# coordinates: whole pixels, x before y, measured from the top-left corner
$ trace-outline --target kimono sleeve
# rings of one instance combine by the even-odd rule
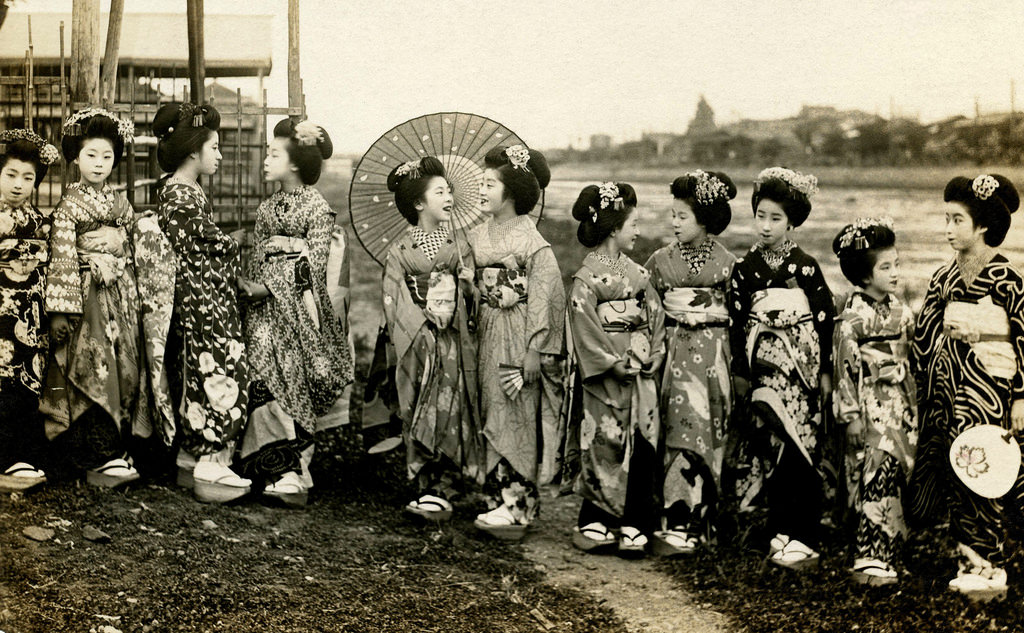
[[[858,421],[862,415],[860,394],[862,359],[858,342],[862,332],[862,319],[847,309],[838,321],[838,325],[835,329],[835,334],[833,407],[837,420],[847,425]]]
[[[165,206],[167,220],[165,229],[168,239],[179,254],[186,255],[190,253],[217,256],[233,254],[233,240],[220,229],[209,215],[204,212],[204,208],[198,196],[185,190],[183,186],[168,185],[163,190],[167,198]]]
[[[1017,272],[1013,271],[1014,280],[1004,284],[1007,294],[1005,307],[1009,320],[1010,337],[1013,343],[1016,360],[1016,371],[1012,379],[1011,388],[1013,400],[1024,399],[1024,281]]]
[[[658,366],[666,354],[666,340],[665,313],[661,299],[653,283],[653,273],[651,278],[648,282],[644,292],[644,297],[648,314],[648,324],[650,335],[651,360],[655,361],[653,366]]]
[[[321,200],[316,206],[306,233],[306,241],[308,252],[308,261],[314,276],[323,279],[326,271],[334,225],[334,214],[325,201]]]
[[[933,275],[929,283],[922,308],[917,318],[910,350],[911,367],[914,374],[919,392],[924,399],[927,395],[928,378],[927,373],[930,359],[937,351],[937,340],[941,331],[944,307],[944,301],[941,295],[941,287],[942,269]]]
[[[394,347],[397,359],[400,361],[408,351],[419,329],[425,325],[426,318],[422,311],[415,303],[405,281],[405,272],[396,254],[392,250],[386,258],[382,289],[383,312],[390,341]]]
[[[749,369],[746,353],[746,323],[749,316],[751,304],[751,290],[749,289],[743,264],[743,260],[739,260],[733,267],[728,284],[730,324],[730,346],[732,353],[732,369],[734,374],[744,378],[748,377]]]
[[[562,316],[565,304],[564,289],[558,264],[550,246],[544,246],[533,254],[528,262],[527,271],[529,280],[527,303],[526,335],[527,349],[549,354],[558,355],[563,353],[563,346]]]
[[[568,325],[571,331],[573,346],[580,375],[585,380],[599,376],[609,371],[620,358],[616,353],[612,342],[602,327],[597,312],[597,295],[587,283],[579,279],[575,279],[570,294],[568,313]]]
[[[807,263],[801,264],[802,272],[804,268],[810,268],[807,274],[799,274],[800,284],[808,298],[808,302],[812,313],[813,324],[818,335],[820,351],[820,373],[825,374],[832,372],[832,348],[835,314],[835,305],[826,281],[818,263],[813,258],[807,257]]]
[[[54,212],[52,229],[50,237],[50,262],[46,277],[45,310],[50,313],[81,314],[83,310],[83,304],[81,280],[76,242],[77,238],[77,226],[72,214],[72,202],[65,196],[60,202]]]

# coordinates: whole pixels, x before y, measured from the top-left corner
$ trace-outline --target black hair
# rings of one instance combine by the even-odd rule
[[[82,132],[78,134],[65,134],[61,141],[61,147],[65,160],[69,163],[77,158],[85,141],[90,139],[99,138],[108,140],[111,144],[113,151],[113,168],[117,167],[123,156],[125,143],[119,132],[117,122],[104,114],[98,114],[78,122]]]
[[[701,203],[696,197],[696,190],[699,180],[694,174],[687,174],[677,178],[670,184],[670,190],[674,198],[687,201],[693,211],[696,220],[709,234],[718,235],[728,226],[731,220],[731,207],[729,203],[737,194],[737,188],[728,176],[721,172],[709,172],[707,174],[716,178],[726,186],[726,197],[716,196],[710,204]]]
[[[621,204],[613,203],[601,207],[600,187],[596,185],[589,185],[583,188],[572,208],[572,216],[580,223],[577,232],[578,241],[584,246],[590,248],[600,245],[614,232],[620,230],[637,205],[637,197],[634,188],[626,183],[616,183],[621,199]]]
[[[298,142],[295,135],[295,128],[298,123],[289,117],[277,123],[274,128],[273,133],[275,137],[289,139],[286,148],[290,162],[297,167],[300,180],[307,185],[314,185],[320,178],[323,161],[330,157],[333,152],[333,144],[326,130],[320,126],[316,126],[319,132],[316,143],[312,145],[303,145]]]
[[[513,166],[506,152],[507,146],[498,146],[490,150],[486,155],[484,161],[486,168],[494,169],[504,186],[503,199],[512,198],[516,214],[523,215],[531,212],[540,200],[541,192],[549,183],[551,175],[546,159],[539,150],[529,149],[529,159],[525,169]]]
[[[36,170],[34,187],[38,188],[45,177],[48,170],[48,166],[42,162],[39,146],[32,142],[24,139],[18,139],[6,143],[6,152],[0,155],[0,170],[4,167],[9,159],[14,159],[29,163],[34,165]]]
[[[446,177],[445,169],[440,160],[432,156],[427,156],[420,159],[418,167],[409,172],[398,176],[397,171],[404,168],[404,164],[397,166],[389,174],[387,180],[388,190],[395,194],[395,204],[402,216],[412,225],[418,225],[419,213],[415,205],[422,200],[430,181],[434,177]]]
[[[160,107],[153,119],[152,127],[154,134],[159,140],[157,150],[158,163],[165,172],[174,172],[183,164],[190,154],[200,151],[202,147],[220,127],[220,113],[211,105],[196,106],[190,103],[168,103]]]
[[[835,237],[832,244],[832,250],[837,255],[843,275],[854,285],[863,288],[871,277],[880,251],[895,247],[895,233],[883,224],[876,224],[863,228],[857,229],[851,224],[843,228]],[[846,233],[850,233],[849,238],[844,240]]]
[[[781,178],[771,177],[760,183],[755,183],[752,198],[752,210],[756,214],[759,205],[762,200],[771,200],[780,205],[792,226],[799,227],[807,218],[811,210],[811,203],[807,195],[789,184]]]
[[[1019,195],[1012,182],[1002,175],[992,174],[991,177],[998,183],[998,187],[985,199],[980,199],[973,189],[973,180],[960,176],[954,178],[947,183],[944,192],[944,202],[958,202],[965,205],[976,227],[987,227],[983,240],[989,246],[999,246],[1004,240],[1010,226],[1011,216],[1019,207],[1020,203]]]

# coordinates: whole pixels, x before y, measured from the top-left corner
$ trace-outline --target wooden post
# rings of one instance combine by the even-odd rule
[[[100,0],[73,0],[72,23],[72,47],[71,88],[72,102],[97,103],[99,98],[99,56],[98,45],[100,26]]]
[[[187,0],[187,17],[188,31],[190,92],[193,103],[201,104],[205,102],[204,15],[203,0]]]
[[[108,26],[101,79],[101,101],[105,108],[113,104],[116,98],[118,60],[119,56],[119,43],[123,16],[124,0],[111,0]]]
[[[288,107],[293,108],[302,106],[302,91],[300,70],[299,13],[299,0],[289,0],[288,9]]]

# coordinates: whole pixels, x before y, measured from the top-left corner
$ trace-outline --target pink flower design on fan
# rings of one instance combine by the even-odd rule
[[[974,478],[989,471],[990,465],[987,460],[984,448],[964,445],[959,450],[956,456],[956,466],[965,471],[969,477]]]

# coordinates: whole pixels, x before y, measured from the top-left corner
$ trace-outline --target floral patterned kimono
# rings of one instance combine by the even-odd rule
[[[126,426],[139,416],[142,429],[148,428],[145,382],[141,377],[143,351],[140,336],[139,300],[131,242],[133,211],[123,193],[118,194],[107,184],[100,190],[77,182],[68,186],[54,214],[50,266],[47,277],[46,306],[48,314],[62,314],[77,321],[66,344],[54,348],[40,409],[47,415],[47,434],[51,439],[71,428],[71,459],[82,468],[93,468],[125,454],[122,438]]]
[[[918,435],[916,388],[909,364],[909,346],[913,338],[914,317],[910,309],[891,294],[879,301],[862,292],[855,291],[849,297],[838,321],[835,333],[835,389],[833,402],[837,420],[846,425],[860,420],[865,428],[863,449],[848,448],[845,458],[846,483],[850,505],[858,516],[858,524],[855,558],[878,560],[890,564],[895,563],[908,532],[903,509],[903,497],[914,462]]]
[[[412,225],[392,246],[386,259],[383,282],[383,308],[389,339],[389,355],[395,368],[395,383],[398,399],[398,414],[403,423],[403,437],[407,451],[407,471],[410,479],[417,479],[421,491],[450,498],[456,489],[453,470],[482,483],[484,475],[484,445],[479,412],[475,340],[470,331],[471,310],[476,291],[469,282],[456,279],[460,265],[473,270],[472,254],[464,236],[452,237],[447,226],[443,225],[429,234]],[[447,327],[440,327],[424,312],[429,302],[443,312],[452,311]]]
[[[214,224],[210,203],[200,185],[171,177],[159,191],[160,224],[177,258],[173,328],[168,345],[171,362],[175,365],[170,373],[172,390],[180,394],[181,448],[195,457],[233,450],[234,442],[245,424],[248,402],[249,371],[237,298],[237,282],[240,267],[238,243]]]
[[[537,486],[551,481],[560,470],[560,457],[564,429],[560,424],[559,410],[562,398],[562,360],[564,352],[565,295],[558,264],[549,245],[540,234],[530,217],[521,214],[500,224],[490,220],[470,230],[469,237],[477,269],[477,283],[481,294],[478,330],[480,399],[487,447],[486,464],[492,508],[504,503],[517,521],[529,523],[535,514],[538,495]],[[501,386],[502,366],[521,369],[527,350],[537,350],[541,356],[541,380],[527,384],[510,397]]]
[[[16,208],[0,200],[0,471],[19,461],[28,461],[38,468],[45,443],[42,426],[31,413],[37,409],[43,379],[47,341],[44,331],[44,306],[46,265],[49,259],[49,239],[53,211],[37,209],[28,201]]]
[[[973,493],[953,474],[949,459],[949,447],[956,435],[975,425],[992,424],[1010,428],[1009,414],[1012,401],[1024,398],[1024,276],[1002,255],[997,253],[970,284],[965,281],[955,260],[944,265],[933,275],[916,325],[912,355],[921,404],[921,435],[916,466],[911,480],[912,514],[939,522],[949,519],[952,536],[998,568],[1013,552],[1006,547],[1008,521],[1005,510],[1024,502],[1024,469],[1012,490],[1003,498],[987,499]]]
[[[296,472],[305,488],[313,487],[308,468],[313,452],[313,433],[335,427],[345,419],[331,414],[353,376],[353,366],[346,338],[335,317],[327,287],[327,264],[336,213],[314,187],[301,186],[292,191],[274,193],[257,208],[253,247],[248,268],[249,280],[266,285],[271,295],[266,300],[250,306],[245,316],[247,354],[251,368],[250,417],[241,447],[242,469],[246,476],[271,482],[287,472]]]
[[[831,478],[822,459],[822,416],[819,375],[832,370],[831,349],[835,311],[832,297],[817,262],[788,239],[780,249],[769,250],[758,244],[736,263],[731,279],[731,342],[734,374],[749,379],[751,428],[740,432],[746,444],[741,451],[740,463],[749,458],[750,469],[737,485],[742,507],[758,496],[763,478],[767,480],[769,515],[792,526],[778,532],[802,541],[813,540],[811,534],[800,538],[791,533],[804,528],[810,530],[820,522],[820,487]]]
[[[647,262],[652,284],[661,297],[666,316],[667,352],[661,389],[665,451],[664,460],[663,504],[666,511],[666,528],[682,527],[686,532],[710,535],[720,496],[722,473],[733,401],[731,386],[728,300],[729,280],[736,257],[715,240],[709,237],[697,247],[684,247],[677,242],[657,250]]]
[[[627,492],[653,498],[655,492],[647,486],[630,485],[631,474],[632,458],[639,440],[650,445],[645,454],[653,455],[658,447],[660,431],[657,379],[639,374],[628,382],[621,382],[609,371],[619,360],[637,368],[651,361],[659,364],[665,349],[664,312],[647,270],[623,255],[618,260],[625,270],[617,270],[591,253],[584,259],[582,268],[575,273],[567,313],[567,345],[572,355],[570,375],[572,391],[565,452],[566,484],[572,483],[573,491],[614,517],[623,518],[627,504]]]

